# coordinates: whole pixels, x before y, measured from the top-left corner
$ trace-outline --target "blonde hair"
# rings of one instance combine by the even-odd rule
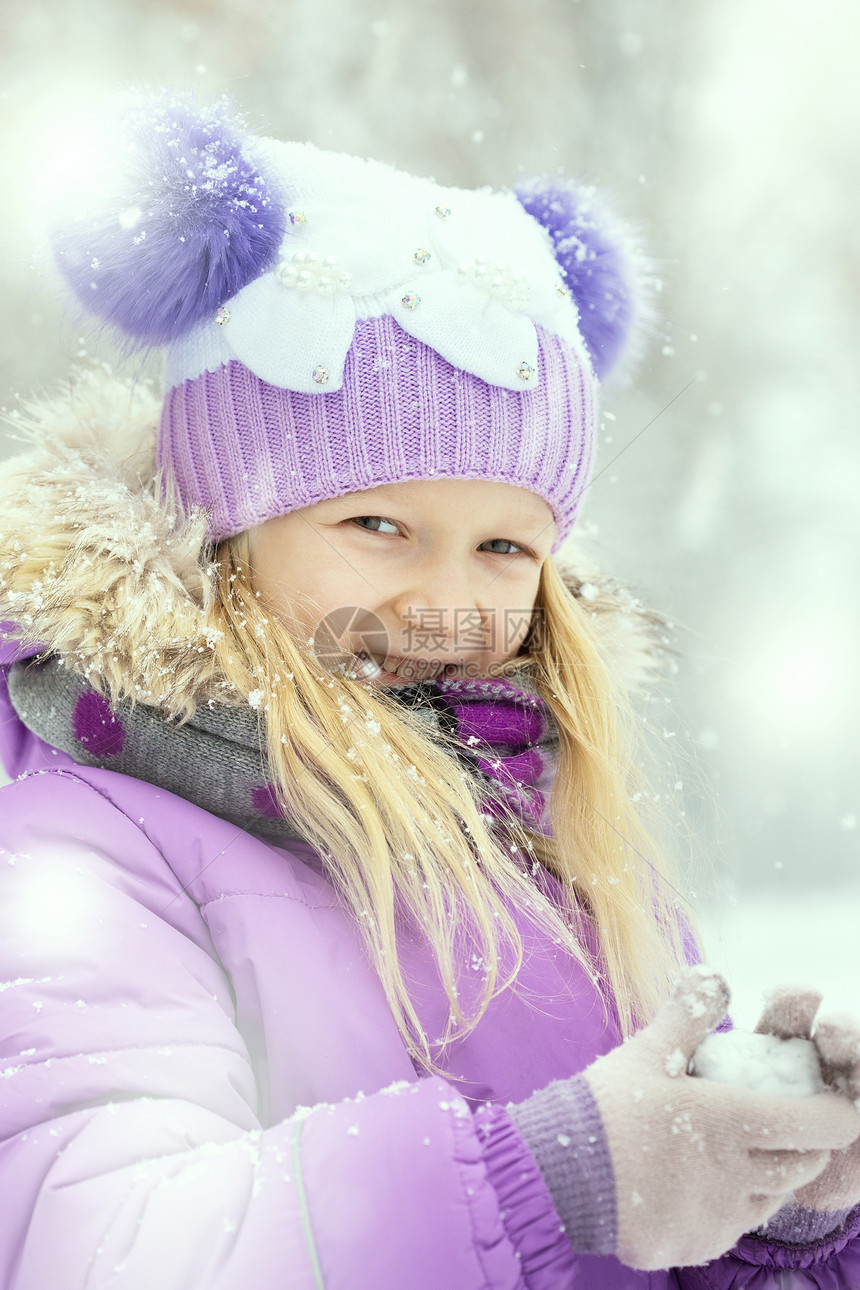
[[[516,922],[537,928],[567,950],[598,981],[605,1005],[615,1005],[623,1034],[647,1020],[665,995],[684,955],[670,876],[634,802],[636,764],[630,703],[601,656],[587,612],[566,587],[551,557],[543,565],[532,628],[521,653],[498,670],[509,676],[526,667],[557,724],[561,749],[550,801],[553,839],[536,832],[509,815],[496,823],[481,810],[486,791],[450,752],[456,741],[434,731],[432,739],[420,719],[381,690],[323,669],[310,647],[300,643],[258,597],[250,574],[248,535],[224,541],[218,549],[217,665],[243,698],[254,694],[265,720],[271,779],[284,814],[318,850],[345,904],[354,914],[401,1034],[412,1056],[428,1070],[437,1070],[447,1043],[474,1028],[494,996],[515,985],[523,959],[523,938]],[[449,1006],[446,1029],[440,1037],[426,1034],[412,1000],[403,959],[404,938],[423,939],[431,950]],[[533,879],[540,863],[558,879],[560,895],[550,900]],[[582,939],[582,918],[593,922],[598,953],[592,958]]]

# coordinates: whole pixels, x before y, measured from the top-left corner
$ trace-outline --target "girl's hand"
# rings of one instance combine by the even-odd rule
[[[860,1133],[860,1117],[847,1099],[830,1092],[803,1099],[763,1095],[689,1076],[687,1070],[693,1051],[725,1014],[730,992],[721,977],[703,966],[685,970],[672,997],[646,1028],[583,1072],[598,1106],[608,1142],[616,1183],[618,1257],[632,1267],[650,1270],[705,1262],[724,1253],[746,1232],[763,1225],[790,1193],[813,1184],[827,1167],[831,1150],[843,1151]]]
[[[815,990],[783,985],[767,995],[765,1010],[756,1028],[757,1032],[777,1035],[781,1038],[799,1037],[812,1039],[818,1051],[823,1079],[830,1087],[846,1096],[860,1109],[860,1023],[848,1016],[834,1016],[820,1019],[813,1027],[822,996]],[[860,1119],[858,1119],[856,1137],[851,1144],[833,1152],[828,1164],[818,1177],[795,1190],[795,1201],[806,1209],[827,1212],[845,1211],[860,1204]]]

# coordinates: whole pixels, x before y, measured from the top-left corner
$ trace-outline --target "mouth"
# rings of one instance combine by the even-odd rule
[[[457,673],[456,665],[407,658],[387,656],[384,658],[361,651],[355,656],[359,659],[358,674],[364,678],[390,684],[404,684],[437,679]]]

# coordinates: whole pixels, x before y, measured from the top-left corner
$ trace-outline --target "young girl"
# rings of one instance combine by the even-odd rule
[[[687,1073],[697,1045],[725,1016],[728,991],[699,955],[644,817],[625,682],[641,663],[650,619],[618,591],[599,589],[557,558],[588,481],[595,438],[597,381],[620,356],[636,318],[637,278],[623,239],[599,216],[589,191],[562,180],[527,183],[511,194],[455,190],[367,161],[249,136],[222,103],[210,109],[170,96],[127,105],[116,145],[54,228],[57,262],[82,302],[136,344],[167,347],[166,400],[98,370],[31,412],[32,451],[8,464],[0,507],[0,605],[6,626],[3,744],[12,784],[3,790],[0,919],[1,1290],[210,1290],[481,1290],[637,1287],[855,1286],[860,1284],[860,1035],[848,1022],[819,1022],[813,1035],[830,1090],[800,1100],[710,1082]],[[781,1036],[811,1035],[818,997],[790,989],[773,996],[759,1028]]]

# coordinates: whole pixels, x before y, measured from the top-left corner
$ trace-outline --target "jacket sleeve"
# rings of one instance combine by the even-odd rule
[[[516,1208],[537,1218],[524,1238],[507,1228],[500,1192],[516,1193],[501,1141],[490,1170],[479,1122],[453,1087],[439,1078],[421,1079],[335,1105],[315,1106],[271,1126],[260,1123],[254,1071],[236,1021],[231,985],[215,954],[199,910],[143,831],[97,789],[63,770],[32,774],[0,791],[0,1167],[0,1290],[195,1290],[370,1290],[440,1290],[563,1290],[573,1279],[572,1260],[557,1262],[555,1213],[540,1186]]]
[[[732,1251],[705,1267],[682,1269],[678,1272],[679,1290],[856,1290],[860,1285],[860,1209],[856,1209],[840,1229],[819,1240],[806,1245],[792,1245],[750,1237],[744,1237]]]

